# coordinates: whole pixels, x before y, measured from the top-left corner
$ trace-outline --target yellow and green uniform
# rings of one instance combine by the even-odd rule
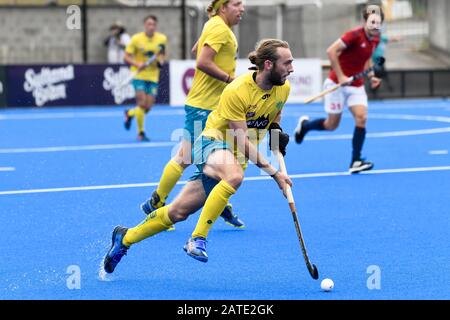
[[[197,68],[196,68],[191,89],[188,94],[185,105],[185,110],[186,114],[185,121],[185,140],[189,141],[193,143],[205,125],[209,113],[217,107],[221,95],[227,83],[212,77]],[[238,47],[236,38],[230,27],[224,21],[220,16],[213,16],[205,25],[198,41],[197,54],[197,64],[202,48],[206,45],[213,49],[217,53],[214,58],[214,62],[219,68],[227,73],[234,78],[235,72]],[[193,130],[196,123],[201,126],[201,130]]]
[[[152,37],[148,37],[145,32],[141,32],[136,34],[132,37],[130,42],[126,48],[126,53],[133,55],[135,61],[141,63],[145,62],[152,56],[160,51],[162,47],[167,47],[167,38],[164,34],[157,32],[154,33]],[[155,83],[159,83],[160,69],[157,65],[157,60],[155,60],[146,68],[140,72],[136,75],[135,79],[154,82]],[[137,67],[131,65],[131,72],[137,71]]]
[[[185,105],[184,139],[192,144],[205,127],[206,120],[211,111],[217,107],[221,95],[227,83],[214,78],[196,68],[193,80],[193,84],[188,94]],[[224,21],[220,16],[215,16],[206,21],[197,45],[197,64],[202,48],[207,45],[217,53],[214,58],[214,62],[219,68],[227,73],[233,78],[235,74],[236,62],[238,47],[237,40],[232,30]],[[158,187],[156,191],[161,200],[156,206],[162,205],[175,185],[182,175],[184,170],[177,162],[171,160],[164,168]]]
[[[164,34],[157,32],[154,33],[152,37],[148,37],[145,32],[141,32],[134,35],[126,48],[126,53],[131,54],[136,62],[142,63],[147,61],[151,57],[167,47],[167,38]],[[160,73],[160,69],[157,64],[157,59],[148,66],[137,74],[132,83],[136,92],[141,91],[148,95],[156,97],[158,89],[158,85]],[[145,110],[139,106],[128,111],[128,116],[137,118],[138,132],[144,132]],[[131,65],[131,72],[137,71],[137,67]]]
[[[248,135],[250,142],[256,145],[263,139],[270,125],[281,111],[285,104],[289,95],[290,89],[290,84],[288,80],[283,86],[273,86],[271,90],[263,90],[256,83],[254,78],[257,73],[248,73],[239,77],[228,86],[222,94],[218,107],[209,116],[204,130],[200,138],[196,140],[194,147],[194,159],[200,173],[210,153],[218,148],[223,150],[223,147],[229,148],[234,145],[233,153],[238,159],[238,152],[237,147],[234,143],[234,136],[228,125],[230,121],[246,121],[248,129]]]
[[[239,77],[228,86],[222,94],[218,107],[209,116],[203,133],[196,141],[194,147],[194,160],[198,169],[190,180],[201,179],[203,186],[208,197],[204,205],[195,229],[191,238],[201,237],[206,238],[213,224],[225,207],[231,196],[237,191],[225,180],[218,181],[206,176],[203,172],[203,168],[210,154],[216,150],[229,149],[239,161],[244,160],[241,166],[246,167],[245,158],[240,156],[237,147],[234,143],[235,139],[234,131],[229,128],[229,121],[246,121],[248,129],[247,134],[252,144],[259,144],[265,135],[270,125],[277,117],[283,108],[288,98],[290,90],[290,84],[287,80],[283,86],[274,86],[269,90],[263,90],[255,82],[256,73],[248,73]]]
[[[234,78],[235,73],[236,63],[238,48],[237,40],[232,30],[224,21],[220,16],[214,16],[205,24],[201,35],[198,41],[197,54],[197,63],[202,49],[206,45],[213,49],[217,53],[214,58],[214,63],[221,69]],[[227,84],[222,81],[212,77],[197,68],[194,75],[193,83],[186,100],[186,105],[197,108],[208,110],[214,110],[218,104],[220,96]]]
[[[203,168],[209,155],[217,149],[230,149],[229,145],[235,138],[226,134],[230,121],[247,121],[249,136],[254,136],[252,143],[259,143],[267,131],[270,125],[276,118],[286,103],[290,90],[290,85],[288,81],[282,86],[275,86],[270,90],[262,90],[256,83],[254,78],[257,73],[247,73],[234,80],[223,92],[217,108],[209,116],[204,130],[199,138],[195,141],[194,150],[194,159],[202,159],[196,163],[198,170],[189,180],[201,179],[207,198],[192,237],[207,237],[209,231],[213,224],[225,207],[229,199],[236,191],[226,180],[218,181],[208,177],[203,172]],[[142,224],[129,230],[123,241],[124,245],[129,246],[169,228],[172,223],[168,214],[170,205],[155,210]],[[237,156],[237,150],[230,150]]]

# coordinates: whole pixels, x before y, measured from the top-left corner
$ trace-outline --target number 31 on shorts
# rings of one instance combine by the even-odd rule
[[[330,103],[330,109],[333,111],[341,111],[342,109],[342,104],[340,103]]]

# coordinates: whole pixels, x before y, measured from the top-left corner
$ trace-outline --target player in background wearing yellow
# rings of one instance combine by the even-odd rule
[[[124,125],[127,130],[130,130],[132,119],[136,118],[138,133],[138,141],[150,141],[145,132],[145,115],[151,110],[156,98],[160,73],[160,69],[165,61],[167,44],[167,37],[163,34],[156,31],[158,21],[157,17],[152,14],[144,18],[144,31],[133,35],[130,42],[126,47],[124,61],[131,65],[131,72],[139,71],[132,83],[136,92],[136,97],[137,107],[125,111],[125,120]],[[155,54],[158,55],[157,59],[147,66],[144,63]]]
[[[207,10],[210,18],[205,24],[200,37],[193,49],[196,55],[196,68],[193,80],[193,84],[186,99],[185,112],[184,138],[177,153],[165,166],[158,186],[149,199],[140,206],[147,215],[164,205],[168,196],[181,177],[185,169],[192,163],[191,156],[191,149],[194,141],[202,131],[210,112],[217,107],[220,96],[227,84],[234,80],[238,47],[237,40],[231,28],[241,21],[244,9],[242,0],[215,0],[210,3]],[[232,211],[232,206],[228,203],[221,216],[229,224],[238,228],[244,228],[244,223]]]
[[[278,136],[280,141],[270,141],[271,149],[277,149],[284,154],[290,136],[282,132],[279,122],[281,118],[281,112],[289,96],[290,85],[286,78],[293,72],[293,58],[287,42],[275,39],[266,39],[258,43],[254,52],[250,53],[249,60],[257,66],[257,71],[247,73],[239,77],[226,87],[221,96],[219,104],[209,116],[204,130],[194,144],[194,161],[198,169],[173,202],[152,212],[140,225],[129,229],[119,226],[114,229],[111,246],[103,261],[104,270],[111,274],[123,256],[132,245],[168,229],[171,225],[184,220],[199,209],[203,207],[196,227],[184,248],[188,255],[202,262],[207,262],[206,239],[211,228],[231,197],[237,190],[243,181],[246,162],[250,160],[272,177],[284,193],[286,185],[292,185],[290,178],[272,166],[268,160],[258,151],[258,144],[269,129],[271,133],[270,138]],[[275,129],[279,135],[273,135]]]

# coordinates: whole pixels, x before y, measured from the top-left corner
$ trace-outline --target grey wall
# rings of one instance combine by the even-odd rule
[[[429,24],[430,32],[430,43],[435,47],[441,50],[450,54],[450,25],[448,22],[448,18],[450,14],[450,5],[449,1],[445,0],[433,0],[428,3]]]
[[[66,13],[65,8],[0,8],[0,63],[26,63],[67,62],[71,61],[78,62],[82,60],[81,45],[81,34],[79,30],[71,31],[66,28]]]
[[[326,49],[347,30],[356,27],[360,23],[356,20],[355,9],[353,5],[334,5],[324,6],[321,10],[314,6],[309,6],[294,8],[291,10],[287,10],[286,20],[284,25],[285,39],[289,41],[297,57],[313,57],[326,58]]]
[[[283,10],[283,39],[289,42],[293,53],[294,57],[309,58],[313,57],[326,58],[326,48],[346,31],[351,28],[356,27],[359,23],[356,18],[354,6],[341,4],[325,6],[321,10],[314,6],[307,6],[285,7]],[[245,16],[239,26],[239,34],[240,58],[245,57],[249,51],[253,50],[255,44],[259,39],[271,37],[276,37],[277,33],[276,26],[276,7],[264,7],[258,8],[254,7],[246,9]]]
[[[10,8],[0,7],[0,63],[82,63],[82,39],[80,30],[69,30],[66,26],[66,7],[38,8]],[[346,30],[358,24],[354,5],[330,4],[319,10],[316,6],[284,7],[283,38],[289,42],[295,57],[326,57],[326,48]],[[140,8],[102,7],[90,7],[88,13],[88,63],[106,63],[106,49],[103,45],[110,24],[116,20],[122,21],[130,34],[141,31],[143,17],[149,14],[155,14],[160,18],[159,29],[169,37],[170,58],[181,58],[181,13],[178,8],[170,7]],[[276,36],[276,7],[247,7],[244,19],[236,30],[240,47],[239,57],[246,57],[259,39]],[[196,40],[207,17],[203,11],[192,9],[187,17],[188,25],[188,38],[186,44],[188,51]]]
[[[81,30],[69,30],[66,26],[67,15],[65,7],[37,8],[12,8],[0,7],[0,64],[25,63],[82,63],[82,35]],[[181,57],[180,41],[181,37],[180,18],[181,14],[180,10],[173,8],[128,8],[112,7],[110,8],[90,8],[88,12],[88,63],[95,63],[106,62],[106,50],[103,43],[108,34],[108,29],[112,22],[119,20],[123,22],[129,32],[135,33],[143,30],[143,18],[149,14],[156,14],[160,19],[160,31],[168,35],[170,55],[176,58]]]

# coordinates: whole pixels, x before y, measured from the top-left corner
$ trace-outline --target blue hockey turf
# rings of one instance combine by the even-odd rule
[[[450,299],[450,102],[445,99],[371,102],[364,155],[375,164],[374,170],[364,174],[350,176],[347,172],[350,161],[353,120],[347,110],[339,129],[334,132],[311,132],[302,145],[289,144],[286,164],[294,182],[293,190],[302,229],[311,260],[319,267],[320,280],[313,280],[307,272],[288,205],[274,182],[251,164],[246,173],[247,179],[232,200],[235,211],[246,223],[246,229],[234,230],[219,218],[212,230],[208,244],[209,263],[203,264],[187,256],[182,249],[198,218],[198,213],[176,226],[176,231],[163,233],[133,246],[111,277],[100,279],[98,272],[101,260],[110,244],[111,233],[115,225],[134,226],[145,217],[138,207],[151,193],[178,140],[172,133],[183,125],[184,113],[182,108],[155,107],[147,118],[146,131],[153,141],[143,144],[135,141],[135,123],[130,132],[124,131],[122,121],[123,108],[116,107],[20,109],[0,111],[0,289],[0,299],[356,299]],[[285,108],[282,123],[285,131],[292,133],[299,115],[324,116],[322,105],[290,105]],[[320,290],[320,281],[325,278],[332,278],[336,286],[329,294]],[[68,289],[74,285],[72,270],[80,270],[80,289]],[[194,168],[189,168],[181,180],[186,181]],[[171,195],[171,200],[182,187],[182,182]]]

